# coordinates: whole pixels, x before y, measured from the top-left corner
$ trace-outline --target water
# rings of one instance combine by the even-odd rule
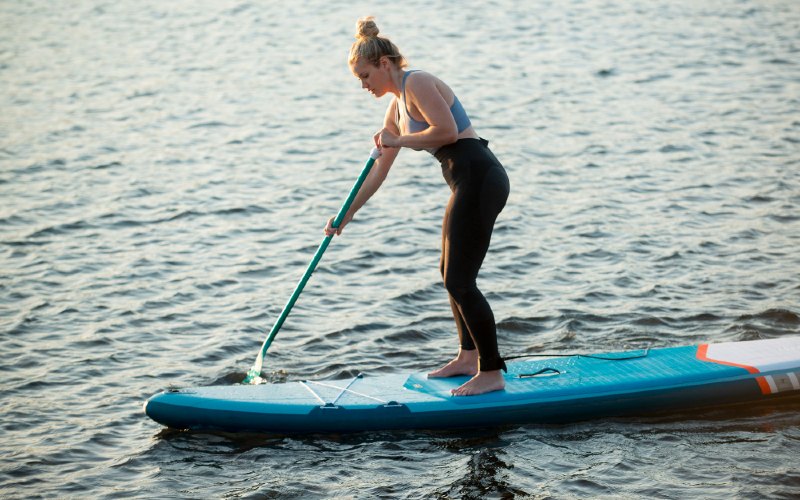
[[[133,497],[360,498],[797,497],[800,493],[800,407],[797,403],[571,424],[444,432],[414,432],[300,437],[183,433],[165,430],[142,415],[143,400],[166,387],[238,382],[252,363],[261,343],[321,240],[324,221],[335,213],[361,168],[386,105],[363,92],[345,64],[355,18],[371,12],[416,68],[428,69],[448,81],[509,172],[513,189],[480,280],[497,315],[503,353],[590,352],[796,335],[800,330],[800,66],[800,8],[795,1],[621,2],[404,2],[403,6],[309,2],[30,2],[0,3],[0,332],[2,415],[0,497]],[[448,192],[435,161],[424,153],[402,152],[386,185],[330,247],[264,363],[273,381],[394,373],[434,368],[453,354],[455,334],[438,271],[440,220]]]

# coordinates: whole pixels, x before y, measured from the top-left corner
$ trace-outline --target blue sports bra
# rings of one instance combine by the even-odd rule
[[[409,75],[417,70],[413,70],[405,73],[402,80],[401,89],[402,99],[398,104],[398,125],[404,114],[406,120],[408,133],[414,133],[422,131],[426,129],[430,126],[427,122],[415,120],[409,113],[406,105],[405,90],[406,80]],[[455,121],[459,133],[471,126],[471,122],[458,98],[454,94],[454,100],[450,110]]]

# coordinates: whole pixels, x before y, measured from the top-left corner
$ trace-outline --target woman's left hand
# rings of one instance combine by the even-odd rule
[[[387,128],[384,128],[374,135],[374,139],[376,146],[379,150],[384,147],[400,147],[400,137]]]

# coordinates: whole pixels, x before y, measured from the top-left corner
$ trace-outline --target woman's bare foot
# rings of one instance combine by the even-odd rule
[[[478,355],[477,350],[464,350],[460,349],[457,357],[443,367],[427,374],[429,378],[442,378],[467,375],[472,377],[478,373]]]
[[[482,394],[495,391],[503,390],[505,386],[505,382],[502,374],[500,370],[495,370],[491,371],[481,371],[468,381],[459,387],[450,391],[455,396],[468,396]]]

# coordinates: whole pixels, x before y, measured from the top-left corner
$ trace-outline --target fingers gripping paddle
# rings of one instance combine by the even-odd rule
[[[286,319],[333,237],[332,235],[325,237],[286,305],[284,307],[279,317],[262,345],[254,364],[248,372],[242,383],[246,384],[257,384],[262,382],[261,375],[264,357],[269,347]],[[375,161],[381,155],[377,148],[373,148],[367,161],[344,203],[340,209],[333,223],[332,228],[339,227],[364,181],[368,175]]]

